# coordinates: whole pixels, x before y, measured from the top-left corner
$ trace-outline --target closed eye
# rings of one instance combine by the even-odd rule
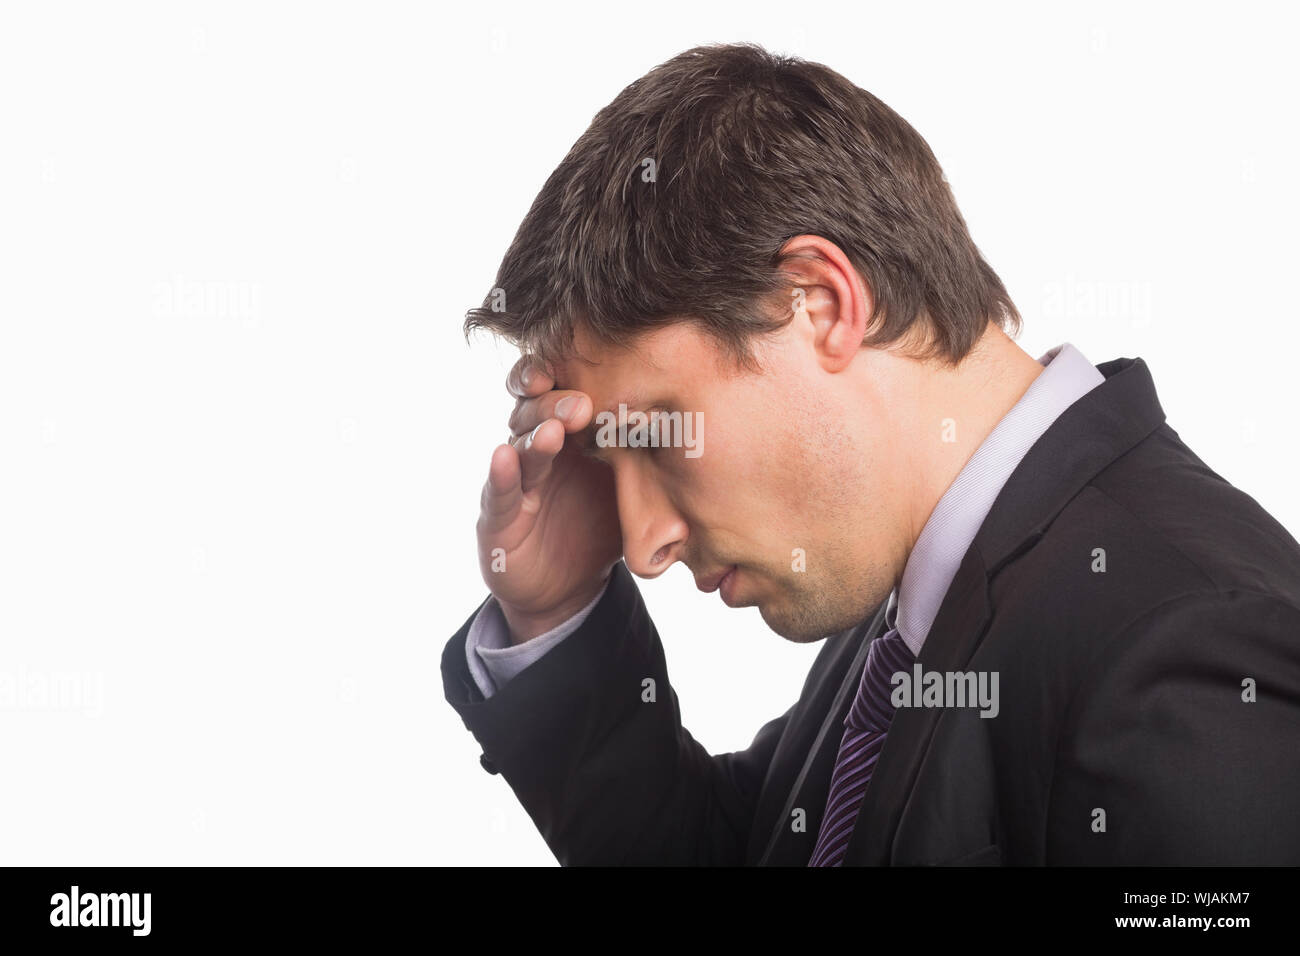
[[[626,432],[621,436],[621,441],[616,447],[619,451],[660,454],[670,450],[666,443],[672,439],[673,431],[666,421],[667,410],[659,407],[652,407],[643,410],[648,419],[643,429],[645,444],[634,446],[626,443]],[[598,430],[594,423],[577,436],[580,453],[586,458],[610,465],[609,454],[610,448],[600,446],[596,441]],[[627,433],[633,431],[629,426]]]

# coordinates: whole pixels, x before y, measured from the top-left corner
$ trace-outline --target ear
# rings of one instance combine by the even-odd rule
[[[875,303],[870,287],[838,246],[823,237],[812,235],[799,235],[791,238],[782,246],[778,268],[791,278],[792,308],[801,333],[805,333],[821,367],[832,373],[847,368],[859,351]]]

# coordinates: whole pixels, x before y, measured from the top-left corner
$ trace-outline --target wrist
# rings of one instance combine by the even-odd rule
[[[586,607],[602,593],[607,583],[606,577],[596,587],[580,593],[545,611],[524,611],[498,599],[498,604],[508,627],[510,643],[516,646],[550,631],[567,621]]]

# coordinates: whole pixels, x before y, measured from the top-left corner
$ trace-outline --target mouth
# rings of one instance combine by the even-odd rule
[[[730,607],[736,607],[741,606],[736,592],[739,575],[738,565],[732,565],[727,568],[703,578],[696,578],[697,588],[707,593],[718,591],[723,602]]]
[[[736,569],[736,565],[732,565],[706,577],[696,576],[696,583],[699,590],[706,593],[711,593],[718,590],[724,580]]]

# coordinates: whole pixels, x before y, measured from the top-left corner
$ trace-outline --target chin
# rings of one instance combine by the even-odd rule
[[[769,628],[781,637],[796,643],[811,643],[838,634],[859,624],[872,608],[861,609],[844,606],[831,606],[825,601],[803,602],[768,599],[758,603],[760,614]]]
[[[843,629],[826,630],[816,622],[800,614],[790,614],[788,608],[774,608],[770,602],[759,603],[760,616],[771,630],[783,638],[795,643],[811,643],[825,638]]]

